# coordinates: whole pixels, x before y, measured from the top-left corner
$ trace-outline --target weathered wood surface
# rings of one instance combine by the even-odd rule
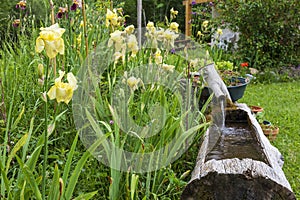
[[[264,135],[256,119],[251,113],[250,109],[244,104],[237,104],[240,110],[248,115],[248,123],[254,127],[257,143],[261,148],[267,158],[266,162],[259,161],[248,158],[235,158],[218,160],[214,159],[206,160],[206,156],[212,148],[210,138],[212,138],[215,133],[210,133],[211,128],[209,128],[204,137],[198,156],[196,166],[193,172],[192,177],[182,194],[181,199],[186,200],[205,200],[209,199],[216,200],[272,200],[295,200],[296,198],[282,170],[283,162],[282,156],[278,150],[278,149],[271,145],[269,141]]]

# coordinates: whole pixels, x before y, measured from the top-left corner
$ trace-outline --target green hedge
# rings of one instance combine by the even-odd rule
[[[216,7],[220,15],[223,24],[229,24],[232,29],[241,33],[238,45],[239,47],[236,53],[238,59],[243,59],[248,61],[252,67],[262,69],[266,67],[271,68],[275,68],[285,66],[296,66],[300,64],[300,27],[300,7],[299,0],[253,0],[249,1],[243,0],[239,1],[235,0],[220,0],[216,3]]]

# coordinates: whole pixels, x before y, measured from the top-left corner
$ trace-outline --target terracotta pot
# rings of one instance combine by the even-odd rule
[[[277,135],[279,132],[279,127],[269,126],[271,127],[266,126],[264,127],[262,127],[263,132],[267,138],[271,141],[274,141],[276,139]]]
[[[262,107],[256,106],[250,106],[251,111],[255,114],[259,112],[263,112],[264,109]]]

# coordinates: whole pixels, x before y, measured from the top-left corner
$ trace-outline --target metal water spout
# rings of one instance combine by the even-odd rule
[[[202,69],[203,71],[203,75],[204,79],[208,85],[209,89],[213,92],[216,99],[220,102],[220,101],[224,101],[226,100],[232,103],[232,101],[229,93],[225,84],[218,73],[215,67],[214,63],[207,65],[206,67]]]
[[[218,73],[215,67],[214,63],[208,65],[204,68],[202,70],[203,77],[207,84],[210,91],[210,93],[214,94],[212,101],[212,109],[211,114],[213,121],[212,119],[213,124],[222,129],[223,128],[225,127],[225,108],[229,106],[233,105],[230,94],[229,93],[225,84]],[[211,138],[215,138],[217,140],[219,137],[219,133],[216,132],[217,135],[211,134],[210,136]]]

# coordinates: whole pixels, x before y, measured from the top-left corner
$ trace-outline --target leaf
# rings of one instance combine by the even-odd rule
[[[17,118],[11,127],[11,131],[10,129],[11,133],[17,126],[23,115],[25,111],[25,106],[23,105],[22,109]]]
[[[79,134],[79,133],[78,131],[74,139],[69,153],[67,157],[67,161],[65,165],[62,180],[63,178],[63,183],[66,183],[67,181],[68,176],[70,171],[71,166],[73,157],[77,143]],[[63,189],[62,196],[64,196],[64,191]]]
[[[78,162],[70,178],[69,183],[66,189],[65,196],[66,199],[71,199],[73,191],[74,191],[75,187],[82,169],[87,160],[101,143],[106,140],[106,138],[111,134],[108,134],[100,136],[98,140],[96,140],[96,142],[89,147],[89,148],[83,155]]]
[[[159,3],[156,7],[158,9],[163,7],[165,5],[163,3]]]
[[[75,198],[74,200],[84,200],[82,199],[87,200],[88,200],[92,198],[92,197],[98,193],[98,191],[93,191],[95,192],[85,193],[87,194],[82,194]]]
[[[37,146],[29,157],[25,164],[31,169],[34,169],[36,166],[37,161],[40,155],[40,153],[42,149],[43,145],[38,145],[40,146]]]
[[[5,182],[4,183],[4,185],[8,194],[9,199],[13,199],[12,198],[10,190],[10,186],[9,181],[7,177],[7,175],[4,170],[3,167],[2,163],[0,162],[1,179],[1,181]],[[3,183],[1,182],[1,187]]]
[[[87,118],[89,121],[92,127],[95,132],[97,137],[102,137],[103,135],[101,128],[99,127],[97,122],[95,121],[93,117],[88,110],[86,110],[86,114]],[[111,154],[111,149],[108,142],[105,140],[104,139],[103,144],[102,144],[104,148],[108,159]],[[111,132],[110,133],[111,135]]]
[[[131,200],[134,200],[135,193],[137,184],[139,177],[138,175],[134,174],[132,174],[131,181],[131,186],[130,184],[131,188],[130,190],[131,196]]]
[[[32,190],[36,199],[38,200],[42,200],[42,196],[40,191],[38,185],[37,181],[34,178],[34,176],[32,172],[28,166],[22,162],[22,161],[16,154],[16,158],[24,175],[25,178],[31,187]]]
[[[25,198],[25,194],[26,182],[26,181],[24,181],[22,189],[20,195],[20,200],[25,200],[24,196]]]
[[[55,166],[53,180],[52,178],[52,183],[50,188],[49,193],[48,199],[54,200],[58,200],[60,195],[60,191],[59,174],[59,170],[57,164]]]
[[[22,161],[25,162],[25,158],[27,153],[29,143],[33,130],[34,122],[34,118],[33,116],[30,122],[30,125],[28,133],[28,137],[23,147],[22,156]]]
[[[21,139],[20,138],[10,153],[7,160],[6,167],[6,175],[8,172],[11,161],[13,158],[14,156],[15,158],[16,154],[24,144],[25,144],[28,137],[28,133],[24,135],[23,136]]]

